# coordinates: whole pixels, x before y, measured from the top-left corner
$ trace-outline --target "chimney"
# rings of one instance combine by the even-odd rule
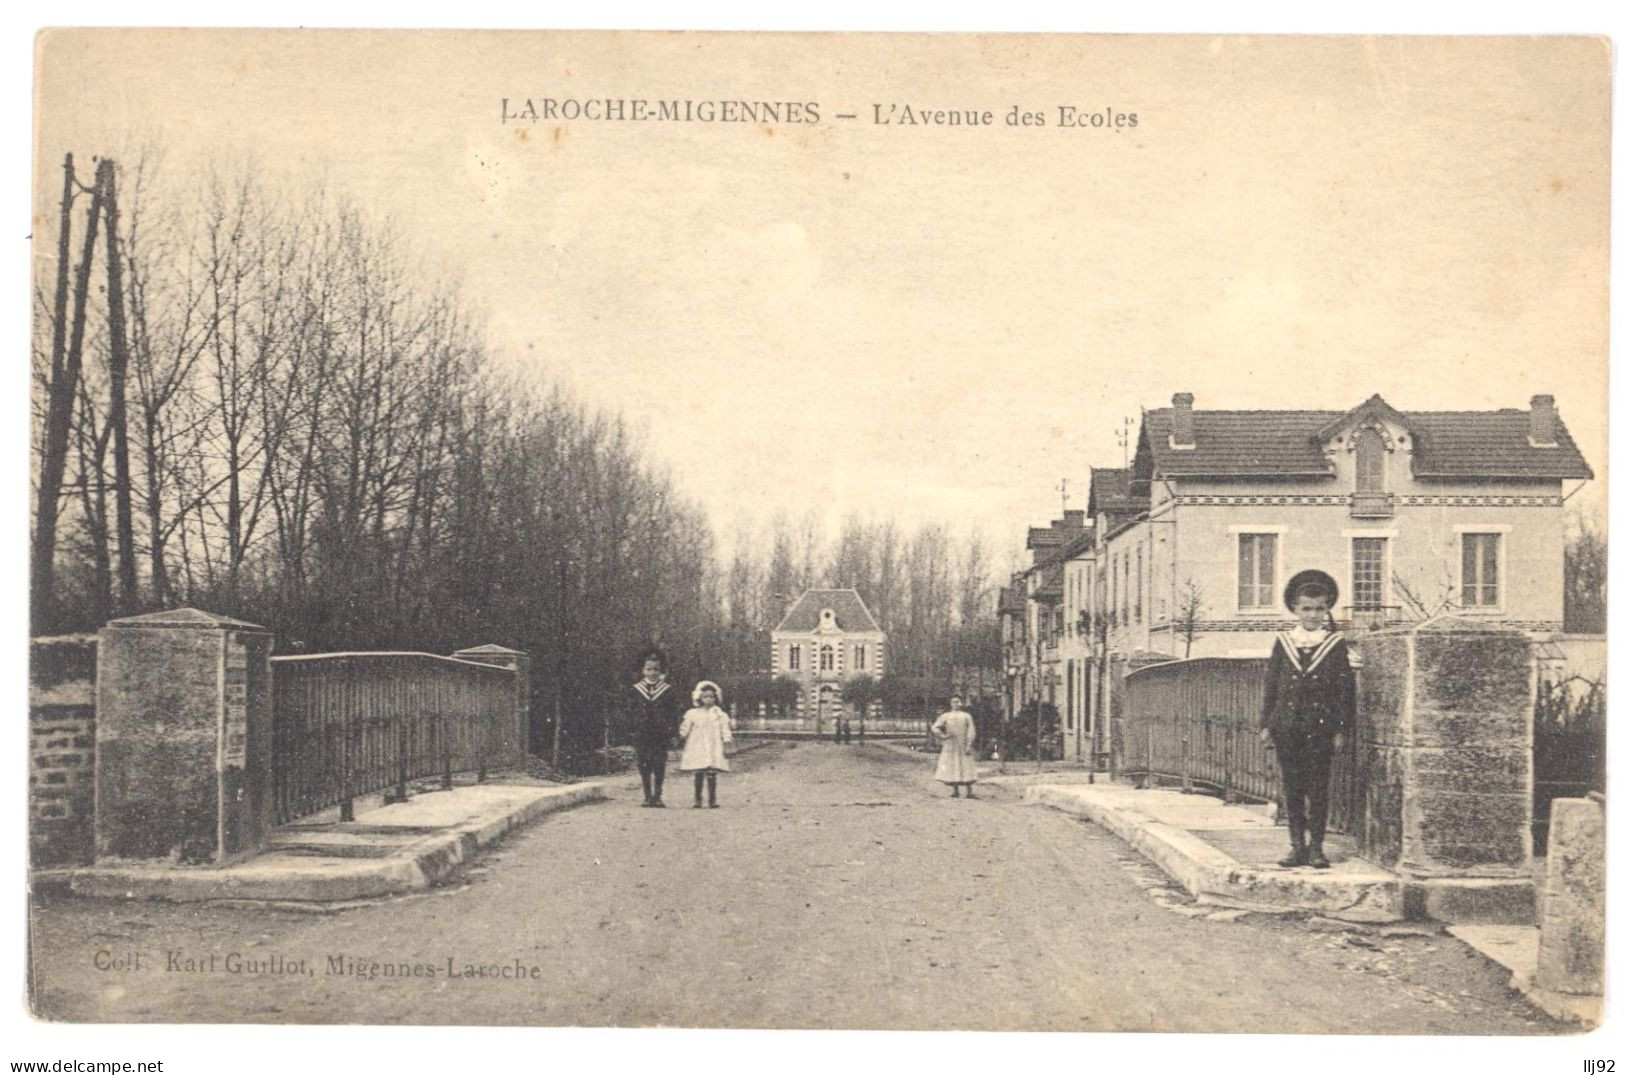
[[[1532,396],[1531,401],[1529,436],[1530,445],[1538,447],[1555,447],[1557,443],[1557,421],[1553,395],[1543,394]]]
[[[1173,426],[1169,445],[1174,448],[1183,448],[1187,449],[1195,447],[1193,410],[1194,397],[1190,392],[1180,392],[1172,396],[1173,410]]]

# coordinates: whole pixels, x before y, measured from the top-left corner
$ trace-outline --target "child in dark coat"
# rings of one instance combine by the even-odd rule
[[[1344,732],[1352,723],[1355,707],[1355,681],[1344,636],[1336,630],[1331,614],[1339,593],[1335,581],[1323,571],[1307,570],[1294,575],[1285,588],[1285,603],[1300,622],[1276,638],[1268,667],[1265,690],[1262,737],[1274,748],[1281,773],[1292,847],[1282,866],[1330,867],[1323,849],[1332,758]]]
[[[668,683],[665,654],[656,647],[642,654],[640,679],[632,685],[627,702],[633,729],[636,757],[644,795],[643,807],[665,807],[662,796],[669,749],[681,719],[682,703],[679,692]]]

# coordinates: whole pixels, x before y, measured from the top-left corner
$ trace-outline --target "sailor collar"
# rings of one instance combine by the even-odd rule
[[[1345,640],[1340,632],[1329,631],[1316,647],[1309,651],[1306,660],[1301,654],[1298,646],[1290,632],[1283,632],[1277,637],[1287,659],[1300,674],[1306,674],[1316,669],[1334,649]]]
[[[644,681],[640,680],[634,684],[634,688],[644,697],[650,701],[656,700],[670,688],[670,682],[663,680],[651,688]]]

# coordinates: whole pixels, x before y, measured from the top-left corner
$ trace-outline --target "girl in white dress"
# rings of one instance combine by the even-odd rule
[[[694,706],[684,716],[679,731],[684,743],[680,764],[681,770],[694,772],[694,808],[702,808],[702,790],[708,790],[710,808],[717,808],[716,778],[718,772],[731,770],[725,753],[725,745],[732,742],[730,718],[721,707],[721,690],[713,681],[701,681],[694,689],[692,696]]]
[[[950,710],[940,715],[931,727],[931,731],[941,744],[935,779],[953,787],[953,797],[959,797],[961,785],[965,788],[966,798],[976,798],[973,787],[977,774],[972,746],[975,740],[975,726],[972,716],[962,708],[963,700],[960,696],[953,696]]]

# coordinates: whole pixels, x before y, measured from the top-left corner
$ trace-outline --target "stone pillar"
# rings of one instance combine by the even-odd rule
[[[1361,639],[1361,694],[1357,739],[1365,796],[1361,854],[1415,882],[1406,888],[1410,912],[1449,921],[1529,921],[1533,913],[1533,889],[1530,881],[1534,670],[1531,641],[1517,631],[1457,616],[1369,634]]]
[[[1547,869],[1535,985],[1543,990],[1584,997],[1602,997],[1604,976],[1605,864],[1605,829],[1603,804],[1595,798],[1553,800],[1548,845]]]
[[[271,815],[271,634],[261,627],[191,608],[114,620],[98,634],[95,847],[97,859],[147,859],[222,864],[254,854],[263,846]]]
[[[531,657],[523,652],[496,645],[484,645],[454,652],[453,656],[459,659],[510,669],[514,674],[515,708],[514,722],[506,757],[502,759],[502,764],[518,764],[528,750],[534,752],[530,743],[530,706],[531,698],[530,679]]]

